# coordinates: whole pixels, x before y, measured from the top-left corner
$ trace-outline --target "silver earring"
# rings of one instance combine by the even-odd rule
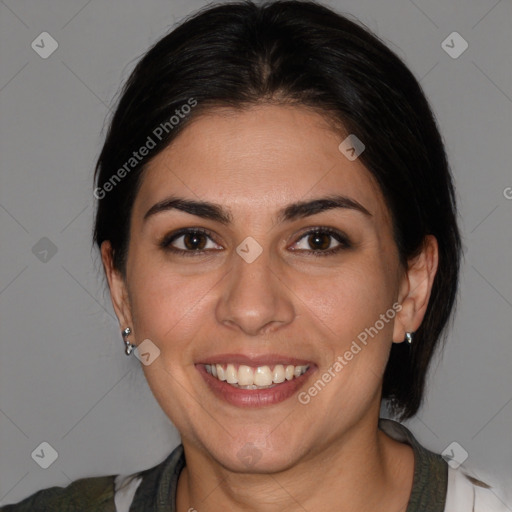
[[[412,344],[413,340],[414,332],[406,332],[405,335],[405,340],[410,344]]]
[[[132,345],[127,338],[131,334],[131,330],[129,326],[123,330],[123,338],[125,345],[125,354],[129,356],[132,352],[136,345]]]

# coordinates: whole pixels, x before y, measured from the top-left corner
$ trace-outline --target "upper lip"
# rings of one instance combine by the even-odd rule
[[[268,365],[269,366],[281,364],[290,364],[295,366],[310,365],[313,363],[307,360],[280,354],[273,354],[251,355],[230,353],[228,354],[219,354],[211,356],[201,360],[198,364],[222,364],[237,363],[255,367]]]

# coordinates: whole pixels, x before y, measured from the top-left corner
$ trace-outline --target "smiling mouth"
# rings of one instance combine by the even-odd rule
[[[279,364],[272,366],[265,365],[256,367],[240,364],[228,364],[204,364],[206,372],[220,381],[225,382],[236,388],[245,389],[265,389],[273,387],[286,381],[290,381],[301,376],[309,369],[309,365],[287,365]]]

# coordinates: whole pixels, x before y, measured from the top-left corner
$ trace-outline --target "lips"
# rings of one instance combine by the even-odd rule
[[[196,367],[212,392],[222,400],[239,407],[258,407],[278,403],[292,396],[304,383],[316,367],[313,362],[283,355],[271,354],[256,356],[248,356],[241,354],[223,354],[210,357],[197,364]]]

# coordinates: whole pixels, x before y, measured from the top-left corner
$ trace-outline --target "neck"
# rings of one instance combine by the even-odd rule
[[[282,512],[286,510],[336,510],[341,512],[387,510],[395,512],[405,512],[411,491],[414,466],[413,451],[409,446],[396,442],[378,429],[375,421],[364,425],[357,424],[341,438],[299,461],[291,467],[277,472],[260,474],[233,472],[222,466],[191,444],[183,441],[187,464],[178,480],[177,512],[186,512],[195,509],[200,512],[214,512],[225,510]]]

